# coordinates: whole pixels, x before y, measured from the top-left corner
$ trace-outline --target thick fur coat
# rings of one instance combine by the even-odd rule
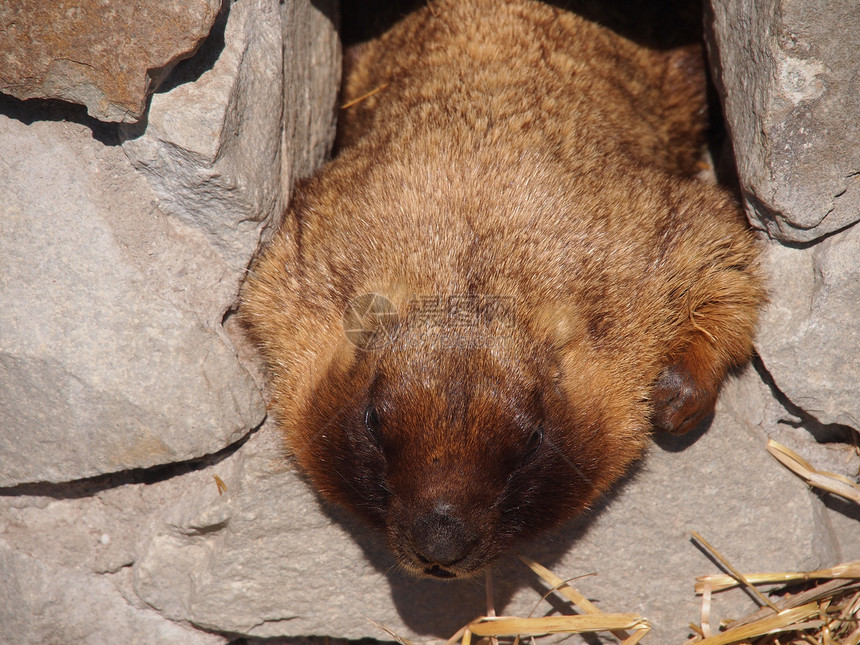
[[[725,372],[747,360],[763,295],[756,244],[731,196],[694,178],[703,138],[704,78],[695,50],[650,50],[569,12],[528,0],[436,0],[358,51],[344,84],[344,103],[365,97],[343,111],[337,157],[297,189],[280,231],[256,261],[244,289],[241,315],[269,365],[273,411],[300,466],[324,497],[346,506],[384,531],[399,562],[416,573],[442,577],[471,576],[518,540],[551,528],[585,508],[617,479],[642,452],[652,427],[684,433],[711,413]],[[350,320],[368,326],[370,345],[344,333]]]

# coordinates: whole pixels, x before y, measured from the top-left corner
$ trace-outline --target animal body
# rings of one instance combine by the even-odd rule
[[[528,0],[438,0],[418,11],[360,50],[344,83],[344,102],[365,97],[343,111],[337,157],[297,189],[278,234],[258,257],[244,288],[241,315],[269,366],[273,410],[297,463],[324,497],[345,506],[383,531],[398,562],[414,573],[445,578],[473,575],[518,541],[558,525],[584,509],[621,476],[646,446],[652,428],[684,433],[711,413],[726,371],[748,359],[763,293],[755,241],[729,194],[693,178],[702,140],[703,79],[689,52],[650,50],[570,12]]]

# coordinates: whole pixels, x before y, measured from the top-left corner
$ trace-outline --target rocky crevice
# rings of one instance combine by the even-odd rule
[[[814,415],[793,402],[780,388],[762,360],[757,354],[752,360],[752,364],[759,376],[769,389],[776,401],[790,414],[792,418],[780,419],[780,423],[796,428],[802,428],[819,443],[842,443],[850,446],[860,429],[848,425],[837,423],[823,423]]]
[[[485,607],[480,585],[439,585],[399,575],[381,537],[321,501],[292,466],[260,395],[259,367],[235,330],[234,309],[239,285],[258,244],[274,227],[296,178],[311,173],[331,149],[340,63],[335,2],[199,0],[181,11],[199,14],[199,28],[163,38],[169,66],[178,59],[176,41],[201,43],[196,55],[176,65],[159,87],[140,85],[134,100],[148,107],[136,124],[103,123],[79,108],[48,100],[0,98],[0,300],[0,625],[11,642],[113,642],[215,644],[242,639],[261,645],[289,636],[320,634],[343,638],[383,637],[365,617],[390,626],[408,639],[446,638]],[[860,426],[860,331],[860,240],[853,182],[858,165],[856,135],[828,121],[837,113],[849,124],[857,101],[843,102],[852,82],[836,48],[857,49],[853,13],[829,30],[837,10],[807,16],[800,0],[780,3],[780,11],[765,15],[749,0],[712,9],[713,66],[722,89],[750,218],[759,217],[757,203],[770,205],[757,224],[780,240],[763,241],[772,302],[763,316],[755,366],[727,385],[710,429],[686,440],[684,451],[654,448],[636,473],[599,510],[525,551],[564,577],[601,570],[579,586],[608,610],[625,611],[641,597],[657,642],[678,642],[697,612],[689,584],[711,566],[688,542],[693,529],[730,551],[738,568],[786,570],[859,557],[855,515],[828,496],[816,496],[763,451],[767,436],[778,435],[808,451],[817,463],[844,462],[846,442]],[[528,613],[536,601],[529,572],[508,558],[497,569],[496,604],[499,611]],[[134,110],[101,103],[96,93],[41,92],[40,96],[80,97],[92,114],[125,120]],[[792,69],[808,53],[826,64],[812,75],[770,74],[771,69]],[[1,60],[30,51],[6,45],[16,34],[0,33]],[[130,44],[147,23],[136,22],[118,40]],[[127,63],[129,52],[118,46],[105,55]],[[743,42],[760,42],[753,61]],[[758,29],[782,38],[759,38]],[[820,223],[812,215],[832,210]]]

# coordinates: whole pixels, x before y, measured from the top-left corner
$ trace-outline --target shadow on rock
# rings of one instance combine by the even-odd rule
[[[482,574],[474,578],[448,581],[428,578],[419,579],[400,569],[385,542],[384,537],[352,516],[345,510],[328,503],[318,496],[321,510],[328,518],[342,526],[362,549],[367,560],[388,579],[392,600],[398,613],[405,624],[417,633],[431,637],[447,639],[466,623],[487,613],[485,579]],[[516,550],[551,569],[561,560],[575,542],[587,534],[595,520],[634,479],[642,467],[639,461],[624,478],[588,512],[577,517],[540,538],[525,542]],[[526,588],[534,589],[536,604],[548,589],[535,574],[512,553],[508,553],[493,565],[494,606],[497,612],[502,613],[517,591]],[[592,571],[578,572],[586,576]]]

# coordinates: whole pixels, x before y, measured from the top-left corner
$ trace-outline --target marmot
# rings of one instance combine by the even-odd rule
[[[280,230],[254,264],[243,290],[240,314],[269,365],[274,412],[296,461],[325,498],[345,506],[383,531],[399,563],[414,573],[444,578],[474,575],[517,541],[557,526],[595,501],[644,450],[652,427],[684,433],[710,414],[726,371],[748,359],[763,294],[756,242],[730,194],[694,178],[703,133],[704,77],[688,52],[648,49],[574,13],[530,0],[434,0],[361,49],[344,83],[345,102],[361,99],[343,111],[338,155],[312,178],[298,185]],[[350,322],[366,325],[350,337]]]

